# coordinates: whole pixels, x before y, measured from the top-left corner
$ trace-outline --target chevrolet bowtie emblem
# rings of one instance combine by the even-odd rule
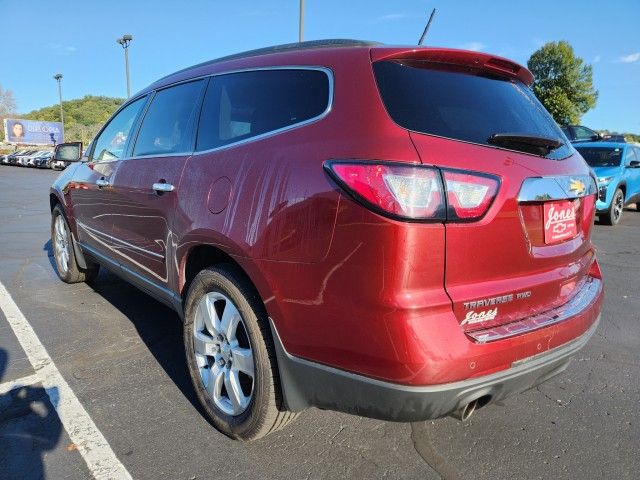
[[[581,195],[585,193],[586,189],[586,185],[581,180],[575,179],[571,179],[569,185],[569,190],[574,193],[578,195]]]

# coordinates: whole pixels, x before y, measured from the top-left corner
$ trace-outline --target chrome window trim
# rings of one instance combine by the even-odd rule
[[[135,156],[131,155],[116,159],[104,160],[97,162],[91,161],[95,145],[92,146],[88,162],[98,163],[147,158],[158,158],[207,154],[251,142],[256,141],[316,122],[327,116],[332,110],[334,99],[334,75],[332,70],[328,67],[312,65],[283,65],[281,66],[251,67],[201,75],[181,80],[152,89],[141,92],[133,99],[126,102],[113,114],[94,138],[92,142],[101,134],[104,129],[119,112],[130,104],[144,96],[148,97],[147,104],[143,107],[142,120],[136,124],[136,139],[147,111],[156,93],[162,90],[182,84],[203,79],[213,79],[220,76],[247,72],[281,70],[303,70],[320,71],[326,74],[329,82],[328,100],[326,109],[317,116],[285,127],[211,149],[199,151],[195,151],[195,144],[193,149],[187,151],[162,155],[145,155]],[[199,118],[195,125],[196,131],[199,125]],[[201,107],[204,100],[204,95],[200,99]],[[126,149],[128,153],[131,149],[129,144]]]
[[[129,160],[133,160],[151,158],[179,157],[188,156],[192,155],[194,151],[187,151],[183,152],[170,153],[160,154],[154,154],[134,156],[129,157],[121,159],[120,160],[124,161]]]
[[[518,196],[518,202],[536,202],[554,200],[574,199],[596,194],[597,190],[596,183],[593,177],[587,174],[580,175],[551,176],[543,177],[531,177],[524,180],[520,189]],[[585,186],[584,192],[575,192],[570,187],[573,181],[581,181]]]

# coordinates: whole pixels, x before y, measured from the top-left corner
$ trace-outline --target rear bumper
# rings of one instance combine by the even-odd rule
[[[474,400],[481,398],[486,401],[494,402],[513,394],[525,391],[549,379],[565,370],[572,358],[588,341],[594,333],[600,320],[599,315],[592,326],[579,337],[565,344],[540,354],[514,362],[510,368],[481,377],[438,385],[413,387],[386,382],[344,371],[290,355],[284,348],[273,322],[271,324],[285,402],[290,411],[299,411],[312,406],[384,420],[406,422],[433,419],[445,416]]]

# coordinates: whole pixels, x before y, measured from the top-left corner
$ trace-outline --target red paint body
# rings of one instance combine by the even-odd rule
[[[479,53],[439,49],[407,49],[374,47],[307,50],[234,60],[180,72],[152,85],[148,90],[190,78],[236,70],[272,66],[303,65],[328,67],[334,75],[334,97],[330,113],[316,122],[238,146],[202,154],[77,164],[63,172],[51,191],[64,205],[75,238],[180,297],[185,293],[185,266],[194,248],[209,244],[231,256],[254,283],[289,354],[378,379],[408,385],[432,385],[480,376],[511,367],[513,362],[557,347],[583,334],[595,321],[601,309],[602,291],[591,305],[567,320],[522,335],[482,344],[464,334],[479,325],[461,325],[466,313],[464,302],[521,292],[532,292],[529,298],[500,305],[500,316],[481,327],[519,320],[564,304],[575,294],[575,286],[597,268],[590,232],[594,213],[594,195],[578,200],[578,236],[555,245],[545,245],[541,204],[519,204],[517,197],[525,178],[543,176],[589,174],[589,169],[577,153],[561,161],[407,131],[392,121],[381,100],[372,70],[372,61],[388,58],[433,58],[477,65],[530,83],[531,73],[511,62]],[[323,170],[325,160],[354,159],[417,163],[496,174],[501,182],[497,196],[483,219],[468,223],[412,223],[389,219],[370,211],[345,194]],[[162,179],[175,185],[177,191],[159,196],[149,187]],[[102,176],[111,181],[110,188],[98,189],[94,182]],[[75,225],[78,221],[100,232],[93,235]]]

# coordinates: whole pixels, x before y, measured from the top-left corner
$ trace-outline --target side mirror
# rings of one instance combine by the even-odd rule
[[[56,145],[53,156],[52,161],[77,162],[82,158],[82,142],[70,142]]]
[[[633,161],[630,161],[629,166],[631,168],[640,168],[640,161],[635,160],[631,160]]]

